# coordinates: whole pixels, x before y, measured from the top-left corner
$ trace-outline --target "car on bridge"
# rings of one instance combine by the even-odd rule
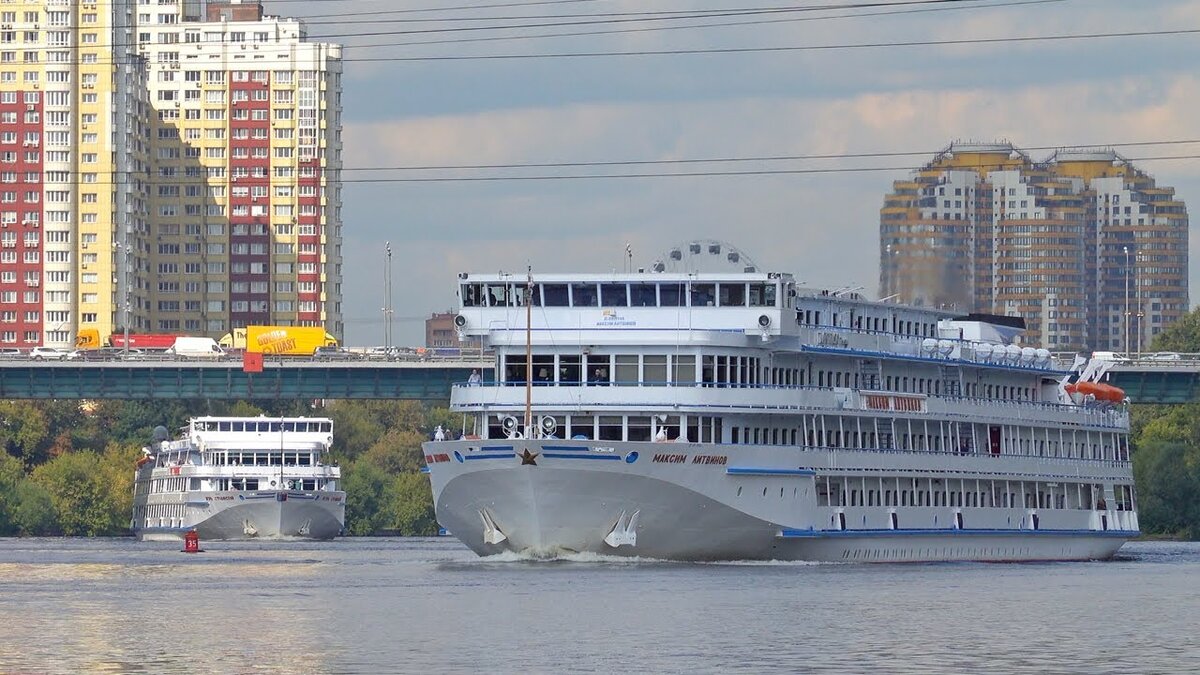
[[[0,359],[8,360],[25,358],[26,354],[24,349],[13,347],[4,347],[0,349]]]
[[[125,359],[134,359],[138,358],[143,354],[142,350],[136,349],[125,349],[117,347],[100,347],[102,348],[77,350],[70,353],[67,357],[68,360],[86,361],[113,361]]]
[[[334,361],[362,360],[363,355],[355,352],[352,352],[338,346],[331,345],[319,346],[313,351],[313,360]]]
[[[68,358],[69,352],[61,348],[46,346],[39,346],[33,348],[30,353],[30,359],[37,361],[52,360],[62,361]]]

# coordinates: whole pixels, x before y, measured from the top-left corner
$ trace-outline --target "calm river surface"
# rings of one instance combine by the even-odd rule
[[[697,564],[585,559],[547,562],[479,559],[452,539],[348,539],[330,543],[244,544],[209,542],[200,555],[184,555],[177,545],[141,543],[126,539],[0,539],[0,672],[255,672],[272,673],[609,672],[1166,673],[1200,672],[1200,544],[1128,543],[1117,560],[1103,563],[846,565],[762,564]]]

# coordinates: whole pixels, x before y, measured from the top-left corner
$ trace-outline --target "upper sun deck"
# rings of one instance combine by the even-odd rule
[[[278,447],[285,443],[290,447],[298,445],[331,446],[333,426],[332,420],[325,418],[287,417],[278,418],[256,417],[198,417],[191,420],[185,430],[186,441],[210,446],[214,445],[236,447]]]
[[[864,299],[852,289],[825,290],[800,287],[790,274],[766,272],[719,273],[635,272],[596,274],[547,274],[534,276],[531,289],[526,274],[460,274],[457,292],[461,305],[454,323],[462,336],[483,337],[491,347],[524,346],[527,310],[533,345],[600,344],[677,344],[681,342],[748,346],[747,339],[757,346],[787,336],[820,344],[830,339],[829,331],[869,333],[889,341],[879,350],[906,353],[914,340],[951,338],[1010,344],[1020,329],[1002,326],[1007,317],[960,316],[952,312]]]

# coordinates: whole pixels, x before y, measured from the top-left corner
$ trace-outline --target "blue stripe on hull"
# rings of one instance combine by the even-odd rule
[[[816,471],[809,469],[786,469],[770,468],[748,467],[728,467],[725,474],[734,475],[768,475],[801,476],[812,476],[816,475]]]
[[[886,529],[810,530],[783,529],[778,536],[782,538],[806,538],[872,536],[986,536],[1003,535],[1026,536],[1081,536],[1131,538],[1139,536],[1141,531],[1111,530],[1062,530],[1042,529],[1038,530],[1020,529]]]

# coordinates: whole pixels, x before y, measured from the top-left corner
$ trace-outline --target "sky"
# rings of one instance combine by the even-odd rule
[[[459,272],[602,272],[622,269],[630,245],[635,266],[647,266],[677,245],[702,238],[730,242],[765,270],[788,272],[812,286],[878,288],[878,211],[890,185],[955,140],[1007,141],[1024,148],[1200,140],[1200,34],[965,44],[592,57],[448,60],[444,57],[850,45],[1200,29],[1200,4],[1192,0],[984,0],[919,4],[881,0],[890,7],[748,14],[680,20],[630,21],[630,12],[679,12],[848,5],[857,0],[560,0],[535,4],[519,0],[264,0],[268,13],[307,19],[310,38],[343,43],[344,306],[347,345],[383,344],[385,241],[392,244],[393,343],[420,345],[425,317],[454,306],[454,283]],[[1200,202],[1200,159],[1149,159],[1200,154],[1200,143],[1117,148],[1193,207]],[[912,156],[483,170],[416,170],[411,167],[772,157],[891,152]],[[397,182],[391,179],[781,170],[837,169],[839,171],[762,175],[488,181]],[[492,27],[516,23],[576,24],[497,31]],[[533,34],[626,32],[537,38]],[[1191,238],[1192,280],[1199,242]],[[622,23],[595,23],[616,12]],[[1052,151],[1029,150],[1039,160]]]

